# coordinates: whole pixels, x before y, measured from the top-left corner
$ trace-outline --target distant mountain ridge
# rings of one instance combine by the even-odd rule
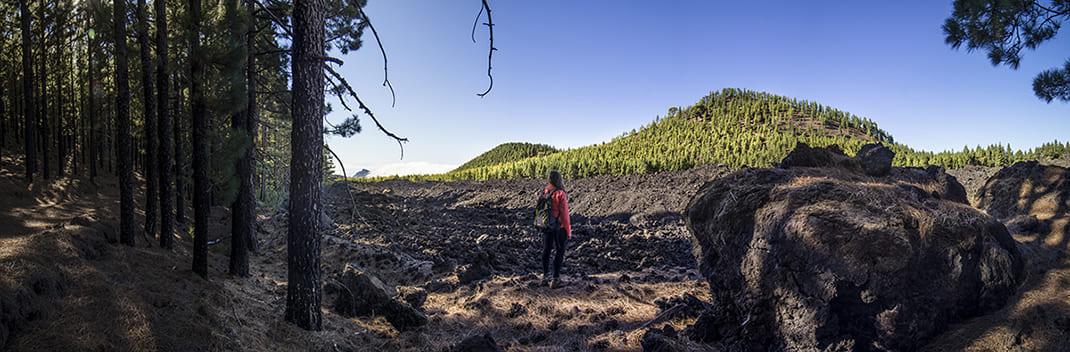
[[[682,170],[710,163],[720,163],[734,168],[743,166],[764,167],[775,165],[801,141],[817,148],[836,144],[850,156],[866,143],[882,143],[896,152],[894,164],[898,166],[920,166],[935,165],[956,169],[968,165],[1004,166],[1018,160],[1031,160],[1042,156],[1054,158],[1070,151],[1070,144],[1054,141],[1028,151],[1012,151],[1009,146],[993,145],[988,147],[966,148],[960,152],[923,152],[895,143],[894,138],[871,120],[813,102],[745,89],[726,88],[710,93],[691,106],[669,108],[667,115],[603,143],[562,151],[544,145],[527,143],[506,143],[484,153],[458,168],[445,174],[412,176],[406,178],[424,180],[476,180],[544,177],[549,169],[558,169],[567,178],[581,178],[595,176]]]

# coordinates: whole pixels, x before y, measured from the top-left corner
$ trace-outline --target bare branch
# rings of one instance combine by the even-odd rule
[[[471,39],[473,43],[476,43],[475,36],[475,32],[484,9],[485,4],[480,6],[480,10],[475,19],[472,28],[471,35]]]
[[[277,50],[272,50],[257,52],[254,53],[254,56],[260,56],[278,54],[288,54],[292,51],[291,50],[285,49],[275,49]]]
[[[482,93],[477,93],[478,96],[483,97],[489,93],[493,86],[493,77],[491,73],[493,52],[498,49],[494,47],[493,30],[494,25],[491,16],[491,11],[487,2],[487,0],[482,0],[481,14],[484,9],[487,14],[488,21],[484,25],[488,26],[489,34],[490,47],[488,55],[488,75],[490,82],[487,90]]]
[[[355,218],[359,218],[366,226],[369,226],[363,216],[357,212],[357,204],[350,188],[348,184],[343,184],[346,190],[351,202],[351,216]],[[343,174],[343,180],[348,182],[348,175],[344,167],[344,163],[338,155],[328,146],[324,143],[324,148],[331,153],[338,162],[339,165],[342,170]]]
[[[362,8],[358,7],[358,10],[363,20],[371,30],[381,51],[382,56],[384,60],[384,80],[383,85],[389,88],[392,96],[392,103],[391,107],[394,107],[396,103],[396,97],[395,92],[388,78],[388,62],[385,50],[378,34],[375,28],[368,17],[364,12]]]
[[[292,39],[293,35],[290,27],[283,21],[282,21],[280,17],[276,16],[273,11],[258,0],[252,0],[255,4],[268,13],[272,20],[274,22],[288,34]]]
[[[326,61],[334,63],[339,65],[343,65],[344,64],[342,60],[337,58],[326,56],[320,57],[320,58]]]
[[[401,150],[401,159],[404,155],[403,142],[408,142],[408,138],[402,138],[385,129],[378,120],[373,113],[362,101],[353,89],[343,77],[339,74],[329,65],[325,65],[325,67],[333,77],[337,79],[350,95],[353,98],[357,101],[359,107],[363,112],[371,117],[380,131],[397,141]],[[347,105],[346,108],[349,110]]]

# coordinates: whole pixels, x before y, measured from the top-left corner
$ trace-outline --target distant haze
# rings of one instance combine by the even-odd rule
[[[460,165],[434,163],[418,161],[412,162],[405,162],[386,164],[377,166],[367,167],[368,172],[367,177],[388,176],[398,175],[400,176],[422,174],[436,174],[448,172]]]

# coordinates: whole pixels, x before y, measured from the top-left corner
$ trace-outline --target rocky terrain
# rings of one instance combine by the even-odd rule
[[[286,287],[286,215],[279,209],[262,208],[258,219],[260,252],[252,257],[252,278],[235,278],[226,274],[228,214],[225,208],[214,208],[211,232],[221,241],[211,247],[209,281],[191,273],[188,223],[174,251],[164,251],[140,237],[135,249],[115,244],[114,179],[96,187],[72,181],[25,187],[7,158],[0,163],[0,223],[4,229],[0,259],[5,274],[0,282],[0,338],[8,351],[82,350],[289,351],[445,351],[492,346],[508,351],[545,351],[732,350],[745,346],[707,334],[725,321],[711,318],[720,304],[696,261],[686,218],[689,202],[708,183],[737,171],[713,164],[682,172],[566,180],[573,226],[563,272],[567,285],[553,290],[537,277],[542,241],[530,225],[536,192],[546,185],[544,180],[498,180],[483,182],[424,182],[336,183],[325,187],[324,282],[324,332],[306,332],[282,321]],[[1065,255],[1067,228],[1056,214],[1036,220],[1042,225],[1009,226],[1025,264],[1022,282],[1004,305],[950,325],[944,331],[918,342],[919,350],[1056,350],[1070,342],[1070,259]],[[367,281],[385,293],[375,301],[383,307],[409,307],[426,321],[391,318],[385,310],[363,311],[345,305],[358,297],[347,288]],[[969,200],[985,198],[982,191],[1003,192],[988,197],[1017,197],[1014,191],[986,188],[988,170],[950,170],[950,175],[975,175],[977,181],[962,182]]]

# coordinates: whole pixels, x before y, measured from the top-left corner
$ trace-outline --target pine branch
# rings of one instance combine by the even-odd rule
[[[494,25],[491,16],[491,11],[489,5],[486,0],[482,0],[482,6],[479,14],[476,19],[476,23],[485,9],[487,16],[487,22],[483,23],[484,25],[488,26],[489,34],[489,43],[490,41],[488,56],[488,68],[487,72],[490,81],[487,90],[482,93],[477,93],[478,96],[483,97],[489,93],[493,86],[493,77],[491,73],[493,52],[498,49],[494,47],[493,30]],[[475,23],[473,26],[473,42],[474,40]]]
[[[263,10],[270,16],[272,21],[285,31],[287,35],[289,35],[292,39],[293,34],[289,25],[282,21],[280,17],[276,15],[273,11],[258,0],[251,0]]]
[[[380,49],[384,62],[384,80],[383,85],[389,87],[392,97],[392,103],[391,107],[394,107],[396,103],[396,97],[395,92],[388,78],[388,62],[385,50],[378,34],[375,28],[372,24],[370,20],[361,7],[357,7],[360,14],[364,21],[372,31],[373,34]]]
[[[400,137],[385,129],[370,109],[366,106],[346,80],[329,65],[325,65],[325,67],[332,76],[336,78],[353,99],[357,101],[359,107],[363,112],[371,117],[380,131],[397,141],[401,150],[401,158],[403,159],[404,154],[403,143],[408,141],[408,139]],[[345,103],[343,103],[347,110],[352,111]],[[344,102],[344,99],[341,99]]]

